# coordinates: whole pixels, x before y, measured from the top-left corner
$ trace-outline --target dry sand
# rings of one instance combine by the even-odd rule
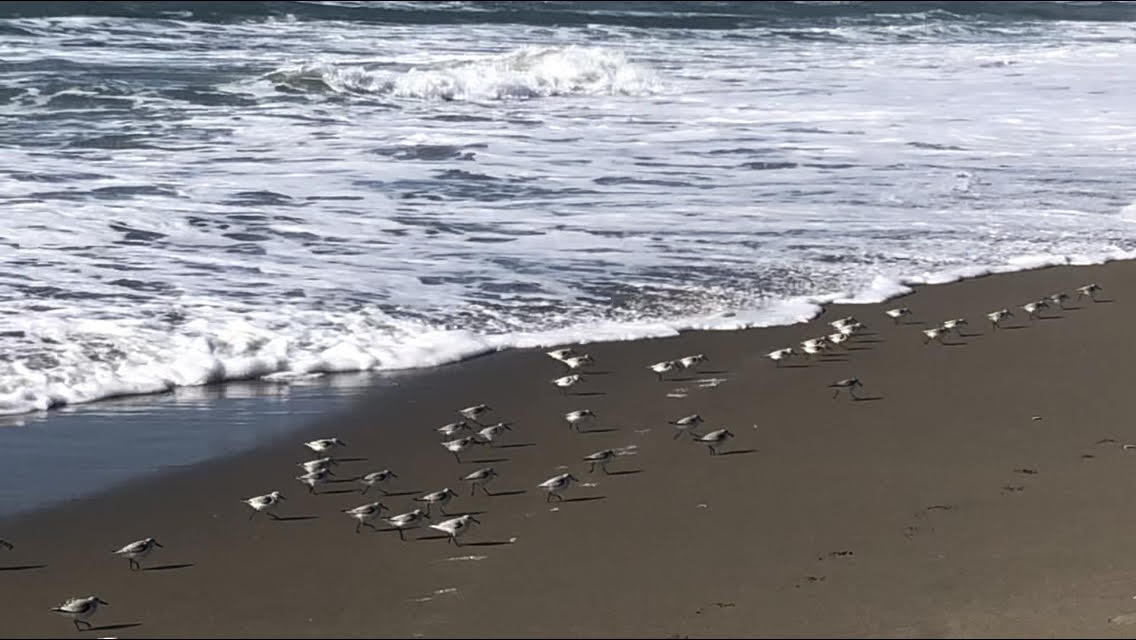
[[[115,635],[119,637],[780,636],[807,637],[1136,636],[1136,557],[1130,541],[1136,522],[1131,494],[1136,467],[1136,424],[1132,419],[1136,262],[1093,267],[1054,268],[925,288],[885,305],[834,306],[809,324],[733,332],[689,332],[676,338],[583,346],[598,362],[584,384],[565,396],[549,383],[563,368],[539,351],[509,351],[405,377],[394,392],[383,392],[285,442],[134,483],[90,499],[0,522],[0,533],[17,547],[0,553],[0,636]],[[449,511],[476,513],[479,521],[459,549],[430,529],[411,532],[406,543],[389,531],[353,533],[354,523],[339,511],[368,501],[350,481],[328,485],[313,497],[295,479],[297,462],[311,457],[300,441],[333,433],[348,442],[342,477],[390,467],[400,475],[382,501],[397,513],[416,507],[411,494],[450,486],[459,492]],[[457,464],[433,428],[456,419],[455,409],[480,401],[497,409],[491,417],[515,423],[502,448],[476,447]],[[762,354],[821,333],[829,320],[851,313],[873,329],[846,352],[806,366],[778,368]],[[993,332],[982,314],[1092,281],[1105,286],[1101,299],[1029,324],[1019,312],[1015,328]],[[728,426],[736,435],[719,456],[674,434],[667,421],[697,411],[708,421],[699,431]],[[47,610],[69,596],[92,593],[109,602],[85,634]],[[700,351],[711,359],[696,373],[658,382],[646,365]],[[148,535],[164,543],[137,573],[109,551]],[[240,499],[277,489],[287,496],[278,521],[250,516]],[[921,329],[960,315],[969,319],[968,337],[924,346]],[[458,476],[490,463],[501,473],[490,496],[470,496]],[[567,469],[587,484],[567,490],[564,503],[549,504],[536,484]],[[610,465],[611,475],[589,474],[582,456],[609,447],[636,447]],[[832,399],[828,383],[856,375],[866,400]],[[577,408],[592,408],[600,419],[580,434],[569,430],[561,414]],[[892,325],[883,308],[911,306],[911,324]]]

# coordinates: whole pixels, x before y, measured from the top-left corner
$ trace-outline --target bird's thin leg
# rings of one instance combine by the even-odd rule
[[[838,396],[839,392],[839,389],[837,389],[832,397],[832,399],[834,399]]]
[[[456,460],[460,463],[460,456],[458,453],[454,453],[454,456]]]
[[[258,511],[255,511],[255,509],[251,515],[250,515],[249,519],[250,521],[257,515]]]
[[[546,503],[551,502],[553,494],[550,492],[549,492],[546,497]]]
[[[363,525],[368,527],[372,529],[373,530],[377,531],[377,528],[373,525],[368,522],[364,522]]]
[[[471,497],[475,496],[476,490],[476,484],[471,484]]]
[[[680,438],[683,433],[683,431],[681,430],[679,430],[674,437],[673,440],[678,440],[676,439]]]
[[[356,534],[360,533],[360,528],[362,524],[361,522],[357,522],[356,528],[355,531]]]
[[[493,496],[494,494],[488,491],[488,490],[485,485],[481,485],[481,487],[486,496]]]
[[[140,569],[141,567],[139,563],[134,559],[130,557],[129,561],[130,567],[132,571],[136,571]]]
[[[397,530],[399,534],[401,540],[405,541],[406,540],[403,529],[402,528],[398,528]]]
[[[593,473],[595,468],[595,462],[591,463],[591,466],[589,470],[589,474]]]

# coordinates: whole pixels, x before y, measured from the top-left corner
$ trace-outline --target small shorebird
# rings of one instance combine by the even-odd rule
[[[707,433],[701,436],[695,437],[693,441],[699,443],[708,444],[712,456],[718,454],[717,448],[722,446],[727,439],[735,436],[727,429],[719,429]]]
[[[700,353],[680,358],[677,363],[685,370],[707,361],[709,359],[703,354]]]
[[[924,344],[925,345],[932,341],[937,341],[942,345],[942,336],[945,331],[941,326],[936,328],[927,329],[921,330],[925,337]]]
[[[564,417],[568,423],[570,429],[574,429],[579,431],[579,425],[583,422],[589,419],[595,419],[596,417],[595,413],[590,410],[586,409],[584,410],[577,410],[566,413]]]
[[[326,471],[330,474],[330,467],[338,464],[333,458],[329,457],[321,458],[307,461],[298,464],[298,466],[304,469],[306,474],[318,471]]]
[[[1060,292],[1046,297],[1047,301],[1057,305],[1060,308],[1064,310],[1065,309],[1064,305],[1069,297],[1065,292]]]
[[[854,324],[858,322],[853,316],[848,316],[828,323],[831,327],[839,331],[842,327]]]
[[[14,549],[14,545],[8,541],[0,538],[0,547],[5,549],[10,550]]]
[[[604,474],[608,474],[607,468],[607,464],[614,460],[617,455],[613,449],[605,449],[585,456],[583,460],[592,464],[588,473],[593,473],[597,465],[599,465]]]
[[[552,380],[551,383],[560,388],[562,393],[566,393],[569,388],[583,381],[581,374],[572,374]]]
[[[821,354],[824,352],[825,348],[824,346],[825,342],[817,342],[815,339],[807,341],[801,343],[801,351],[807,356],[813,356]]]
[[[853,323],[845,324],[838,328],[838,332],[844,336],[849,337],[866,328],[866,325],[858,321]]]
[[[570,357],[560,361],[570,370],[577,370],[592,364],[594,364],[594,359],[589,355],[585,354],[583,355]]]
[[[655,373],[660,381],[664,380],[665,374],[675,370],[679,366],[677,362],[672,360],[653,363],[648,368]]]
[[[460,463],[460,453],[465,450],[474,445],[483,444],[473,437],[465,437],[459,439],[443,442],[440,444],[445,448],[454,454],[456,460]]]
[[[286,499],[278,490],[271,493],[243,500],[242,501],[254,510],[249,519],[250,521],[257,513],[264,512],[275,520],[278,517],[272,511],[278,506],[279,502]]]
[[[415,509],[413,511],[397,515],[386,519],[387,522],[398,531],[400,538],[405,541],[404,529],[419,528],[429,516],[420,509]]]
[[[113,552],[114,555],[119,555],[128,559],[130,568],[133,572],[141,569],[141,565],[139,561],[147,556],[153,551],[155,547],[161,548],[162,546],[158,541],[150,537],[133,542]]]
[[[361,493],[365,495],[371,487],[376,486],[385,496],[387,492],[381,485],[385,484],[392,478],[398,478],[396,474],[388,469],[385,469],[380,471],[369,473],[359,479],[363,486]]]
[[[858,399],[855,393],[855,388],[862,388],[862,383],[856,378],[850,378],[837,381],[829,385],[829,388],[834,388],[835,390],[833,397],[834,400],[839,394],[841,390],[847,390],[851,399]]]
[[[896,308],[885,311],[886,315],[891,318],[895,324],[898,324],[901,318],[911,315],[911,310],[906,307],[899,307],[901,308]]]
[[[1078,295],[1076,300],[1078,301],[1083,297],[1087,296],[1096,303],[1095,293],[1103,289],[1101,286],[1095,283],[1091,283],[1077,288]]]
[[[491,481],[499,476],[493,467],[486,467],[472,472],[462,477],[461,480],[468,482],[471,487],[471,497],[475,495],[477,487],[481,487],[483,491],[486,495],[494,495],[487,491],[486,485]]]
[[[1040,315],[1040,309],[1049,307],[1048,303],[1044,300],[1037,300],[1039,301],[1030,302],[1020,307],[1027,312],[1027,314],[1031,321],[1036,320]]]
[[[698,414],[691,414],[669,423],[677,429],[677,433],[673,439],[677,440],[680,437],[685,433],[691,433],[691,435],[697,437],[691,430],[697,427],[704,422],[703,418]]]
[[[554,496],[559,502],[564,499],[558,494],[569,487],[572,482],[579,482],[579,480],[569,473],[564,473],[549,479],[539,484],[538,487],[544,489],[547,493],[546,502],[550,502]]]
[[[322,453],[330,450],[338,446],[341,447],[345,447],[346,443],[335,437],[330,438],[320,439],[307,442],[303,444],[316,453]]]
[[[327,470],[307,473],[296,477],[297,480],[309,487],[309,493],[315,494],[315,486],[324,484],[328,481],[330,474]]]
[[[793,355],[795,351],[790,347],[787,348],[779,349],[766,354],[767,357],[774,361],[777,367],[781,367],[781,361]]]
[[[445,510],[445,505],[449,503],[452,498],[458,494],[448,487],[442,490],[429,493],[414,499],[417,502],[422,502],[426,504],[426,514],[428,518],[434,504],[438,505],[441,515],[446,515]]]
[[[842,346],[845,341],[849,340],[849,334],[839,332],[831,334],[827,338],[828,342],[836,346]]]
[[[386,506],[378,502],[362,505],[354,508],[342,510],[348,516],[357,520],[355,532],[360,534],[361,526],[366,526],[374,530],[377,530],[369,521],[379,516],[383,510],[388,510]]]
[[[1008,317],[1013,317],[1013,313],[1007,309],[1002,309],[986,314],[986,318],[990,321],[994,330],[997,330],[1000,326],[1001,321]]]
[[[563,361],[576,355],[574,351],[570,348],[564,348],[546,352],[546,355],[553,359],[563,362]]]
[[[464,421],[449,423],[435,429],[444,437],[452,437],[459,432],[465,430],[469,429],[469,425]]]
[[[805,340],[800,343],[802,347],[816,347],[823,348],[827,342],[827,336],[820,336],[822,337],[813,338]]]
[[[51,611],[67,616],[71,617],[78,631],[83,631],[84,629],[80,624],[86,625],[86,629],[90,629],[94,626],[87,620],[97,612],[99,606],[109,606],[109,604],[97,596],[89,596],[84,598],[71,598],[59,606],[51,609]]]
[[[968,325],[968,322],[963,318],[958,318],[952,319],[943,322],[940,328],[946,332],[955,331],[959,327]]]
[[[444,532],[449,536],[449,541],[457,546],[461,546],[457,539],[472,527],[472,523],[481,524],[473,515],[464,515],[459,517],[443,521],[437,524],[430,524],[430,528]]]
[[[495,446],[494,443],[504,431],[512,431],[508,423],[502,422],[486,427],[477,432],[477,436],[485,443]]]
[[[477,417],[492,410],[492,408],[485,404],[480,404],[460,409],[458,413],[467,419],[481,425],[481,424]]]

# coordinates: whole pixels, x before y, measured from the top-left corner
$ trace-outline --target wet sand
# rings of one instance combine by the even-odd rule
[[[363,400],[350,411],[254,450],[138,481],[92,498],[0,521],[0,535],[16,545],[0,555],[0,636],[105,635],[132,637],[776,636],[809,637],[1136,636],[1136,558],[1129,543],[1136,519],[1129,494],[1136,463],[1136,423],[1131,419],[1136,262],[1054,268],[924,288],[883,305],[833,306],[809,324],[731,332],[691,332],[668,339],[585,345],[598,363],[567,396],[548,383],[564,369],[540,350],[504,352],[402,378],[398,388]],[[475,514],[480,521],[455,547],[433,530],[412,530],[404,543],[391,531],[354,533],[354,522],[339,511],[379,498],[397,514],[414,508],[413,495],[450,486],[458,492],[448,511]],[[399,474],[386,497],[360,496],[354,481],[331,483],[312,496],[295,479],[298,462],[312,457],[300,441],[336,434],[349,444],[337,473],[344,478],[387,467]],[[457,419],[455,409],[481,402],[495,407],[488,419],[514,422],[501,447],[476,447],[455,461],[433,428]],[[850,313],[867,323],[872,331],[810,366],[777,367],[762,354],[829,331],[826,322]],[[1098,303],[1083,300],[1031,324],[1017,306],[1035,298],[1095,281],[1105,286]],[[707,419],[700,432],[727,426],[736,435],[718,455],[675,434],[668,421],[693,412]],[[111,603],[83,634],[48,610],[70,596],[91,593]],[[672,374],[662,383],[645,367],[652,362],[700,352],[711,358],[696,373]],[[135,572],[109,551],[148,535],[164,544]],[[967,336],[925,346],[920,330],[952,317],[968,318]],[[275,521],[251,513],[239,500],[276,489],[288,496]],[[551,505],[536,484],[566,469],[584,481]],[[487,495],[470,496],[459,476],[491,464],[500,474]],[[610,465],[611,474],[589,473],[582,457],[602,448],[635,447]],[[848,376],[862,379],[861,401],[833,397],[829,383]],[[566,410],[594,409],[599,419],[576,434],[561,417]],[[995,333],[982,314],[1011,306],[1019,316]],[[893,325],[882,309],[908,305],[915,313],[906,324]]]

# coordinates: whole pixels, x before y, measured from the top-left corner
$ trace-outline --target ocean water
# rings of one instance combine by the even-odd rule
[[[18,3],[0,3],[0,413],[18,414],[115,396],[151,393],[233,379],[304,379],[330,372],[419,368],[507,347],[665,335],[687,328],[729,328],[801,321],[829,300],[875,301],[903,293],[908,285],[1051,264],[1088,263],[1136,255],[1136,109],[1136,4],[1090,2],[659,2],[406,3],[392,2]]]

